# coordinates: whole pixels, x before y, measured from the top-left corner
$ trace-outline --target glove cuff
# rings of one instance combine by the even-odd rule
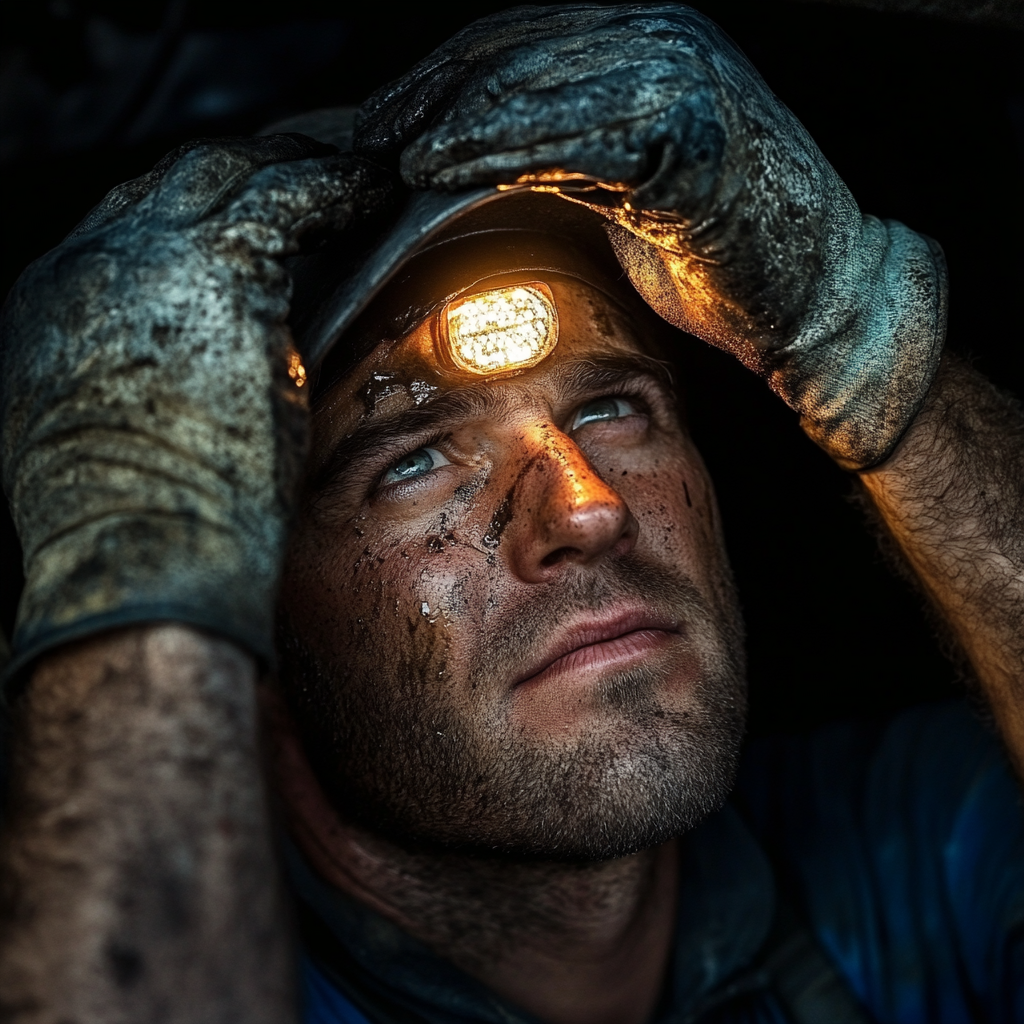
[[[802,429],[840,465],[849,470],[864,470],[880,464],[890,456],[923,404],[938,368],[946,334],[949,277],[940,245],[898,223],[865,216],[861,244],[825,280],[813,310],[797,340],[774,355],[772,368],[766,375],[769,386],[799,413]]]
[[[141,515],[110,515],[49,540],[28,559],[26,586],[20,603],[13,644],[14,655],[2,675],[9,698],[22,682],[25,669],[45,652],[76,639],[125,626],[164,621],[189,624],[231,639],[269,665],[273,660],[273,612],[277,583],[277,560],[266,555],[279,549],[280,538],[252,535],[245,531],[226,532],[215,524],[186,517]]]
[[[273,651],[268,647],[269,624],[261,626],[254,620],[247,623],[225,617],[220,611],[166,602],[156,602],[152,604],[135,604],[85,617],[61,626],[49,623],[20,626],[15,639],[15,652],[0,673],[0,702],[9,704],[20,695],[28,681],[30,669],[40,657],[61,646],[108,631],[163,622],[172,622],[190,626],[231,640],[267,665],[272,663]]]

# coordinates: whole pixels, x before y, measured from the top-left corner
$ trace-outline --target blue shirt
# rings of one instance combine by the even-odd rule
[[[679,912],[670,979],[655,1024],[677,1024],[698,1019],[704,1024],[791,1024],[797,1018],[770,985],[752,984],[781,906],[793,907],[868,1020],[897,1024],[951,1024],[1024,1022],[1024,820],[1020,793],[995,735],[958,703],[922,706],[882,725],[841,724],[804,737],[779,737],[753,744],[746,754],[731,804],[682,837]],[[288,854],[295,891],[328,940],[304,960],[305,1024],[424,1022],[428,1024],[537,1024],[535,1017],[511,1005],[373,912],[317,879],[293,849]]]

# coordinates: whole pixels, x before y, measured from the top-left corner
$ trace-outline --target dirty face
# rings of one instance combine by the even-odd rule
[[[393,345],[383,344],[317,405],[308,496],[288,559],[281,614],[282,678],[308,752],[322,782],[342,813],[400,842],[438,844],[525,857],[589,860],[625,855],[677,836],[722,802],[731,784],[744,716],[741,629],[706,472],[679,419],[671,384],[661,364],[649,357],[627,317],[600,292],[561,277],[548,281],[559,312],[559,341],[552,355],[520,374],[483,380],[437,362],[432,320]]]

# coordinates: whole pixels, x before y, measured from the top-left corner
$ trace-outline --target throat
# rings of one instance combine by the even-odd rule
[[[314,865],[325,879],[367,904],[509,1002],[552,1024],[644,1024],[654,1011],[665,983],[675,926],[678,877],[676,842],[613,861],[585,865],[505,860],[401,848],[377,836],[345,828],[345,840],[335,831],[329,851],[322,843],[310,851]]]
[[[275,774],[290,834],[311,868],[326,882],[380,914],[513,1005],[550,1024],[644,1024],[654,1012],[664,987],[676,924],[679,881],[678,848],[675,840],[629,856],[584,865],[475,856],[399,845],[342,817],[316,780],[294,732],[279,711],[273,754]]]

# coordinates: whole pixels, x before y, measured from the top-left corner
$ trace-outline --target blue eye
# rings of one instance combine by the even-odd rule
[[[420,477],[441,466],[450,464],[443,454],[435,449],[423,447],[404,456],[385,472],[381,481],[384,485],[407,481]]]
[[[632,403],[624,399],[607,397],[592,401],[587,403],[578,410],[574,418],[571,429],[575,430],[588,423],[613,420],[636,414],[636,410]]]

